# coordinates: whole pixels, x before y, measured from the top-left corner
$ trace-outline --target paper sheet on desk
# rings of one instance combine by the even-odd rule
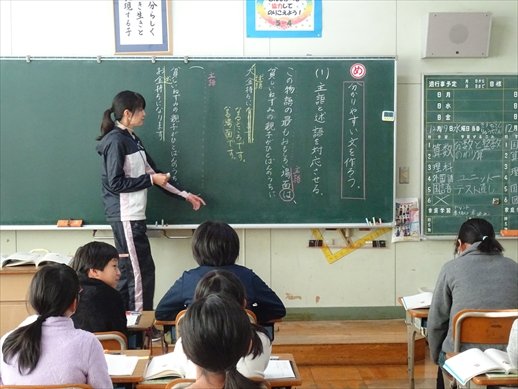
[[[110,376],[127,376],[132,375],[138,362],[139,358],[138,356],[115,355],[111,354],[105,354],[105,358],[108,366],[108,371]]]
[[[294,378],[295,376],[291,364],[289,360],[270,360],[264,372],[264,378],[268,380],[269,379],[284,378]]]
[[[127,322],[127,326],[129,327],[137,325],[141,316],[141,314],[140,312],[128,311],[126,313]]]

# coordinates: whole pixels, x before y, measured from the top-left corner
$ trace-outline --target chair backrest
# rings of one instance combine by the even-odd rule
[[[175,327],[176,339],[178,340],[180,337],[180,323],[184,316],[187,310],[185,309],[179,312],[178,313],[175,319]]]
[[[180,327],[179,325],[187,310],[185,309],[184,309],[177,314],[175,321],[175,325],[176,339],[179,339],[180,335]],[[251,323],[257,324],[257,320],[256,316],[254,312],[248,309],[244,309],[247,314]]]
[[[171,389],[175,386],[179,384],[188,383],[194,383],[195,381],[195,379],[177,378],[178,379],[174,379],[167,384],[164,389]]]
[[[500,310],[470,309],[466,309],[458,312],[453,319],[453,332],[454,352],[460,352],[461,343],[488,344],[507,344],[513,322],[518,316],[518,309]]]
[[[254,312],[248,309],[245,309],[245,311],[247,314],[251,323],[256,324],[257,324],[257,318]]]
[[[126,350],[128,347],[128,343],[126,335],[118,331],[108,331],[104,332],[93,332],[102,345],[104,350]]]
[[[178,378],[171,381],[166,385],[164,389],[173,389],[176,385],[186,383],[194,383],[195,379]],[[259,382],[263,384],[263,389],[271,389],[271,383],[259,377],[251,377],[249,378],[253,381]]]
[[[93,389],[91,385],[87,384],[61,384],[57,385],[0,385],[0,389]]]

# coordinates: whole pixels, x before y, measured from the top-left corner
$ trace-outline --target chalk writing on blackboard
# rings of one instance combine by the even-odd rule
[[[365,199],[364,173],[365,140],[364,95],[364,82],[344,82],[344,122],[342,151],[342,176],[341,197],[346,198]]]
[[[424,188],[425,234],[455,233],[462,221],[470,217],[481,217],[490,220],[497,230],[505,228],[516,228],[518,220],[518,86],[517,76],[462,76],[425,76],[424,123],[425,132],[424,155],[425,159]]]

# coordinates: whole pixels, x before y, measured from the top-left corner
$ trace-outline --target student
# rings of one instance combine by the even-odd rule
[[[246,289],[247,308],[255,313],[259,324],[265,324],[270,321],[284,317],[286,313],[285,307],[275,292],[268,287],[264,281],[251,270],[235,263],[239,253],[239,238],[235,230],[226,223],[213,221],[205,221],[194,231],[192,242],[192,250],[194,258],[199,266],[193,269],[184,272],[180,278],[175,282],[162,298],[155,310],[155,317],[159,320],[174,320],[178,312],[184,309],[192,303],[196,286],[202,277],[207,273],[216,269],[221,269],[229,271],[236,275]]]
[[[444,264],[440,272],[435,286],[427,323],[427,335],[432,359],[439,367],[437,388],[443,388],[441,367],[444,363],[446,353],[453,352],[452,329],[452,319],[461,309],[510,309],[518,307],[518,264],[513,260],[502,255],[503,247],[496,239],[493,227],[488,221],[478,218],[473,218],[464,222],[460,228],[455,245],[455,251],[457,258]],[[469,345],[463,345],[462,350],[473,347]]]
[[[50,264],[42,267],[35,275],[30,284],[29,302],[39,316],[29,324],[21,326],[8,335],[2,345],[3,355],[0,372],[0,384],[11,385],[48,385],[86,383],[97,389],[112,388],[112,383],[101,344],[93,334],[82,330],[76,329],[70,317],[75,311],[79,297],[80,289],[78,277],[71,267],[61,264]]]
[[[98,138],[97,152],[102,158],[102,194],[106,217],[112,228],[116,246],[120,254],[129,254],[129,260],[120,260],[121,276],[118,287],[122,295],[126,310],[152,310],[155,285],[155,268],[146,231],[146,217],[147,189],[154,184],[173,197],[187,200],[196,211],[205,203],[201,197],[182,190],[177,183],[170,184],[170,175],[159,171],[134,130],[144,123],[146,102],[141,94],[130,91],[122,91],[113,98],[112,106],[104,112],[101,128],[101,134]]]
[[[218,294],[224,298],[233,300],[244,308],[246,305],[246,297],[244,288],[241,282],[233,273],[223,270],[215,270],[208,273],[201,279],[196,288],[194,299],[197,300],[213,294]],[[237,364],[237,369],[244,377],[264,377],[264,371],[268,364],[271,353],[271,342],[265,330],[260,326],[250,323],[253,329],[251,346],[247,355],[239,360]],[[196,378],[196,372],[195,365],[185,357],[182,342],[182,336],[175,342],[174,353],[181,366],[186,378]]]
[[[185,385],[181,384],[174,386],[175,389],[181,387],[211,389],[244,389],[263,388],[262,383],[251,381],[236,370],[236,363],[249,352],[254,331],[248,317],[241,306],[233,299],[227,299],[223,295],[211,294],[195,301],[188,309],[180,324],[184,351],[188,358],[196,365],[197,374],[195,383]]]
[[[115,247],[107,243],[94,241],[84,245],[77,250],[70,265],[78,275],[82,291],[80,300],[75,313],[72,317],[75,327],[91,332],[118,331],[127,335],[127,322],[123,300],[116,288],[120,277],[120,271],[118,265],[118,253]]]

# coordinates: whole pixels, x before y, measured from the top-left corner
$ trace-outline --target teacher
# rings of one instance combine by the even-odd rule
[[[134,130],[144,124],[146,100],[138,93],[131,91],[122,91],[114,97],[111,108],[107,109],[104,113],[101,125],[101,134],[98,138],[97,152],[102,158],[102,195],[106,218],[112,229],[116,247],[121,258],[119,265],[122,274],[117,287],[121,294],[127,310],[152,310],[155,287],[155,267],[147,234],[146,217],[147,189],[154,185],[173,197],[184,199],[190,203],[195,211],[206,203],[202,198],[180,188],[176,182],[170,183],[170,174],[159,171]]]

